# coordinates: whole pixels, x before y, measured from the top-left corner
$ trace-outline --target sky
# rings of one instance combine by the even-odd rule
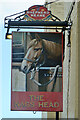
[[[6,16],[26,10],[31,6],[34,5],[43,5],[45,0],[0,0],[0,36],[1,34],[0,41],[0,67],[1,65],[0,74],[0,97],[1,95],[0,100],[0,119],[3,118],[41,118],[42,113],[40,112],[36,112],[36,114],[33,114],[33,110],[32,112],[22,111],[16,111],[18,112],[14,111],[10,111],[11,101],[10,102],[11,94],[11,44],[12,46],[11,40],[6,40],[5,37],[6,32],[6,28],[4,28],[4,19]]]

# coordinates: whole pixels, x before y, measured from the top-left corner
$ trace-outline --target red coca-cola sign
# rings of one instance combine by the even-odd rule
[[[24,17],[24,19],[28,20],[29,21],[33,21],[40,20],[38,21],[42,20],[46,21],[52,18],[50,13],[52,12],[48,11],[46,7],[39,5],[35,5],[31,7],[27,10],[29,11],[26,11],[26,13]]]

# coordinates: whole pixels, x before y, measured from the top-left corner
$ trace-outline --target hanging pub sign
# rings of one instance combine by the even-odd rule
[[[68,23],[65,21],[62,22],[59,18],[51,14],[51,11],[48,11],[47,8],[41,5],[34,5],[27,10],[22,12],[18,13],[5,17],[5,28],[7,28],[6,39],[10,38],[7,36],[12,35],[12,54],[11,75],[11,110],[14,111],[50,111],[54,112],[59,111],[63,111],[63,32],[19,32],[20,29],[27,29],[31,28],[36,29],[40,28],[43,29],[47,26],[48,26],[47,30],[51,25],[51,29],[55,29],[57,31],[56,29],[62,29],[68,26]],[[17,33],[15,31],[10,34],[8,30],[12,28],[17,29]],[[44,26],[45,27],[40,27],[40,26]],[[34,26],[39,26],[37,27]]]
[[[52,19],[51,12],[47,10],[47,8],[43,6],[39,5],[35,5],[31,7],[27,10],[25,16],[24,14],[24,19],[28,20],[29,21],[33,21],[40,20],[38,21],[44,20],[42,21],[47,21],[51,19]]]
[[[12,35],[13,35],[12,46],[12,64],[11,91],[11,110],[14,111],[55,111],[53,112],[59,111],[63,111],[63,33],[61,32],[17,32],[13,32]]]

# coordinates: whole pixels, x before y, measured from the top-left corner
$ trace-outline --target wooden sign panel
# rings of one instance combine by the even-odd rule
[[[12,49],[12,71],[11,90],[11,110],[16,111],[55,111],[53,112],[59,111],[63,111],[63,33],[59,32],[55,33],[51,32],[13,32]]]

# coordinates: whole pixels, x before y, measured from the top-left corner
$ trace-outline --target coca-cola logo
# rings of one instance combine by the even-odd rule
[[[27,21],[31,20],[29,21],[38,20],[50,20],[48,19],[52,18],[50,14],[51,12],[47,10],[47,8],[43,6],[36,5],[31,7],[27,10],[29,11],[26,11],[26,13],[24,17],[24,19],[29,20]]]

